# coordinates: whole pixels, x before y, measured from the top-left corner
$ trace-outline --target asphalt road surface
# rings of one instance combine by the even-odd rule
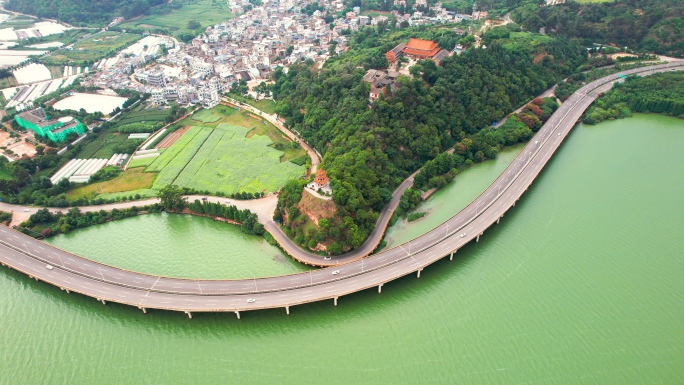
[[[478,237],[490,226],[498,222],[528,188],[585,110],[600,93],[610,89],[618,77],[613,74],[590,83],[573,94],[551,117],[500,176],[479,196],[461,211],[439,226],[409,242],[366,258],[315,271],[282,276],[237,280],[200,280],[172,278],[148,275],[112,267],[77,256],[43,243],[6,227],[0,225],[0,262],[31,277],[54,285],[66,291],[84,294],[103,302],[114,302],[135,306],[144,310],[153,308],[186,312],[189,316],[194,312],[234,312],[240,317],[240,311],[285,307],[289,313],[289,306],[330,299],[336,304],[339,297],[365,289],[377,287],[400,277],[420,271],[437,260],[451,255],[467,243]],[[661,65],[624,71],[623,75],[635,73],[643,75],[659,72],[684,69],[684,62],[676,62]]]

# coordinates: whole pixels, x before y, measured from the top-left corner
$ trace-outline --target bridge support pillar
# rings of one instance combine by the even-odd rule
[[[481,234],[478,234],[477,238],[476,239],[476,243],[479,242],[479,238]]]
[[[454,260],[453,259],[453,258],[455,251],[451,253],[450,257],[450,261]]]
[[[289,307],[289,306],[284,307],[286,308],[286,314],[289,315],[290,314]]]
[[[192,313],[190,312],[184,312],[188,315],[189,319],[192,319]]]
[[[420,274],[422,270],[423,269],[419,269],[417,272],[417,278],[420,278]]]
[[[498,219],[497,217],[497,224],[499,224],[500,220],[500,216]]]
[[[240,313],[241,312],[237,311],[235,313],[237,317],[238,320],[240,320]]]
[[[334,306],[337,306],[337,303],[338,297],[334,297]]]
[[[65,289],[66,293],[69,294],[70,294],[70,291],[67,289]]]
[[[378,287],[378,293],[381,293],[381,291],[383,284],[380,284]]]
[[[106,305],[106,301],[103,299],[99,300],[101,301],[103,305]]]
[[[146,313],[146,308],[142,307],[140,307],[138,308],[142,310],[145,315]]]

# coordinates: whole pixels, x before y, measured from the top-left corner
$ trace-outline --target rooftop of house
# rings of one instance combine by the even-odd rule
[[[430,51],[434,50],[438,45],[432,41],[413,38],[410,38],[408,44],[406,44],[406,49],[411,49],[425,51]]]
[[[19,118],[29,122],[30,124],[38,125],[43,122],[49,120],[42,108],[39,107],[32,110],[26,111],[21,113],[17,115]]]
[[[377,80],[383,78],[387,76],[384,72],[379,70],[369,69],[364,76],[363,79],[364,82],[372,83]]]
[[[442,49],[437,54],[433,56],[433,59],[437,61],[441,61],[442,60],[449,55],[449,51]]]

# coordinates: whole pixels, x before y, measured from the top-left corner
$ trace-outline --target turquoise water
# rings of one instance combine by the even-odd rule
[[[0,383],[15,384],[57,383],[152,384],[183,383],[350,383],[577,384],[675,384],[684,382],[684,238],[684,181],[682,177],[684,121],[655,115],[577,127],[514,209],[475,243],[463,248],[453,261],[441,261],[423,271],[420,279],[410,276],[385,285],[381,295],[372,290],[340,298],[336,308],[330,301],[291,308],[290,317],[282,309],[245,313],[239,322],[233,314],[195,314],[191,321],[183,314],[159,311],[143,312],[123,305],[98,303],[93,299],[66,293],[3,267],[0,273],[0,338]],[[69,250],[109,256],[110,261],[148,271],[179,272],[184,260],[192,274],[243,276],[253,274],[251,263],[269,273],[287,273],[296,267],[279,261],[256,240],[245,240],[266,256],[206,256],[199,246],[182,248],[183,258],[173,248],[147,249],[145,258],[129,256],[146,245],[130,239],[155,239],[154,244],[191,242],[216,223],[195,217],[181,217],[179,224],[170,216],[159,215],[136,218],[85,230],[54,241]],[[473,199],[465,187],[433,197],[433,202]],[[223,226],[226,251],[241,240]],[[459,184],[478,177],[477,167],[459,176]],[[217,273],[197,266],[196,258],[219,267]],[[407,234],[425,223],[420,220],[403,229]],[[130,234],[116,244],[108,240],[118,234]]]

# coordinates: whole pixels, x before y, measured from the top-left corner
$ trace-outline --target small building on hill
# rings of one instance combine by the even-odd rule
[[[83,125],[76,119],[70,116],[64,117],[57,119],[49,119],[41,107],[15,115],[15,119],[19,126],[32,130],[36,135],[45,136],[56,142],[61,142],[65,140],[67,135],[72,132],[80,135],[85,132]]]
[[[391,64],[395,61],[401,56],[402,52],[402,51],[406,45],[407,44],[401,43],[395,47],[391,50],[389,51],[385,54],[387,59],[388,63]]]
[[[319,168],[316,172],[314,179],[314,182],[317,188],[320,188],[327,187],[329,183],[329,179],[326,174],[324,170],[320,169]]]

